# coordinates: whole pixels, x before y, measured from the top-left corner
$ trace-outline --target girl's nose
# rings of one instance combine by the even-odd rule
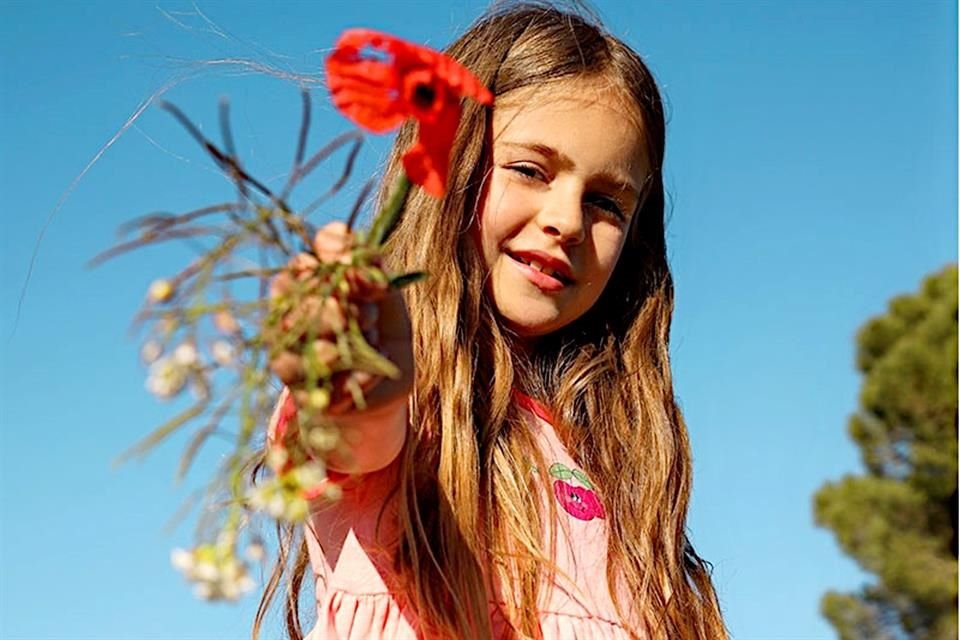
[[[573,245],[582,242],[585,237],[585,230],[584,209],[582,205],[582,199],[578,189],[570,188],[554,191],[546,201],[538,216],[538,222],[545,234],[556,238],[561,245]]]

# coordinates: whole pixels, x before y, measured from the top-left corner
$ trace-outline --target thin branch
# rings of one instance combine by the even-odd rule
[[[97,255],[87,263],[87,267],[95,267],[119,255],[140,247],[178,239],[191,238],[206,235],[222,235],[225,231],[219,227],[193,227],[185,229],[173,229],[162,232],[146,231],[143,237],[117,245]]]
[[[219,275],[214,277],[214,281],[227,281],[240,279],[250,277],[268,278],[285,270],[285,267],[278,267],[274,268],[268,268],[237,271]]]
[[[221,135],[227,156],[231,162],[230,173],[231,177],[235,183],[242,200],[250,200],[246,183],[241,177],[240,172],[239,159],[235,149],[233,137],[229,122],[229,101],[225,98],[221,98],[219,106],[219,119],[221,131]]]
[[[346,224],[348,231],[352,231],[357,218],[366,200],[374,186],[374,181],[371,179],[365,183],[358,196],[350,213]]]
[[[288,208],[282,201],[278,200],[270,189],[248,174],[230,157],[203,136],[197,127],[174,105],[166,101],[161,101],[159,106],[171,113],[200,145],[209,153],[223,170],[236,174],[237,178],[241,179],[259,191],[272,201],[277,202]]]
[[[176,477],[176,484],[181,483],[189,471],[193,461],[205,441],[216,429],[219,423],[226,414],[239,394],[236,388],[214,411],[206,425],[196,433],[187,446],[181,458]]]
[[[360,144],[363,140],[362,136],[357,138],[352,147],[343,168],[343,172],[334,184],[321,196],[309,204],[301,213],[305,217],[311,213],[335,194],[347,183],[353,170],[353,164],[356,160],[360,149]],[[310,169],[314,169],[311,165]]]
[[[143,439],[114,460],[114,467],[121,465],[133,456],[142,457],[163,440],[186,423],[203,412],[208,404],[206,400],[201,400],[185,411],[179,414],[156,429]]]
[[[201,208],[182,214],[176,214],[165,212],[158,212],[144,215],[119,225],[117,232],[118,237],[122,237],[142,227],[154,225],[153,232],[173,225],[186,223],[206,215],[224,212],[232,212],[243,208],[234,203],[222,203]]]
[[[302,102],[302,113],[301,126],[298,138],[298,142],[293,165],[290,173],[291,177],[297,174],[303,161],[309,130],[311,114],[311,103],[309,91],[304,87],[301,92]],[[288,181],[288,185],[285,188],[282,196],[284,199],[288,196],[291,185]]]

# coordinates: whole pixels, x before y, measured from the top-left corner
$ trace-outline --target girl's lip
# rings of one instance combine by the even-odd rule
[[[570,284],[574,282],[571,265],[565,260],[561,259],[542,251],[536,250],[511,250],[507,252],[514,258],[526,263],[536,261],[554,272],[555,276],[566,284]]]
[[[548,292],[553,292],[561,290],[566,286],[563,282],[536,269],[524,263],[511,255],[507,254],[512,263],[516,266],[521,273],[536,286],[542,290]]]

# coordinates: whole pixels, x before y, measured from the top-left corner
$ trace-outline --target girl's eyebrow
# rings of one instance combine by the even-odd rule
[[[539,142],[523,142],[501,141],[497,144],[510,148],[532,151],[552,160],[561,168],[568,170],[576,166],[573,160],[553,147]],[[595,176],[595,181],[601,185],[616,192],[626,192],[630,195],[639,198],[640,191],[630,178],[606,172],[603,172]]]

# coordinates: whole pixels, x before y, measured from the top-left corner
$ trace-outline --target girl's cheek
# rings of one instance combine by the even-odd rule
[[[602,261],[601,268],[605,271],[612,271],[615,266],[618,262],[624,246],[626,238],[626,232],[622,229],[614,228],[607,225],[603,228],[599,229],[595,226],[592,232],[596,254]]]

